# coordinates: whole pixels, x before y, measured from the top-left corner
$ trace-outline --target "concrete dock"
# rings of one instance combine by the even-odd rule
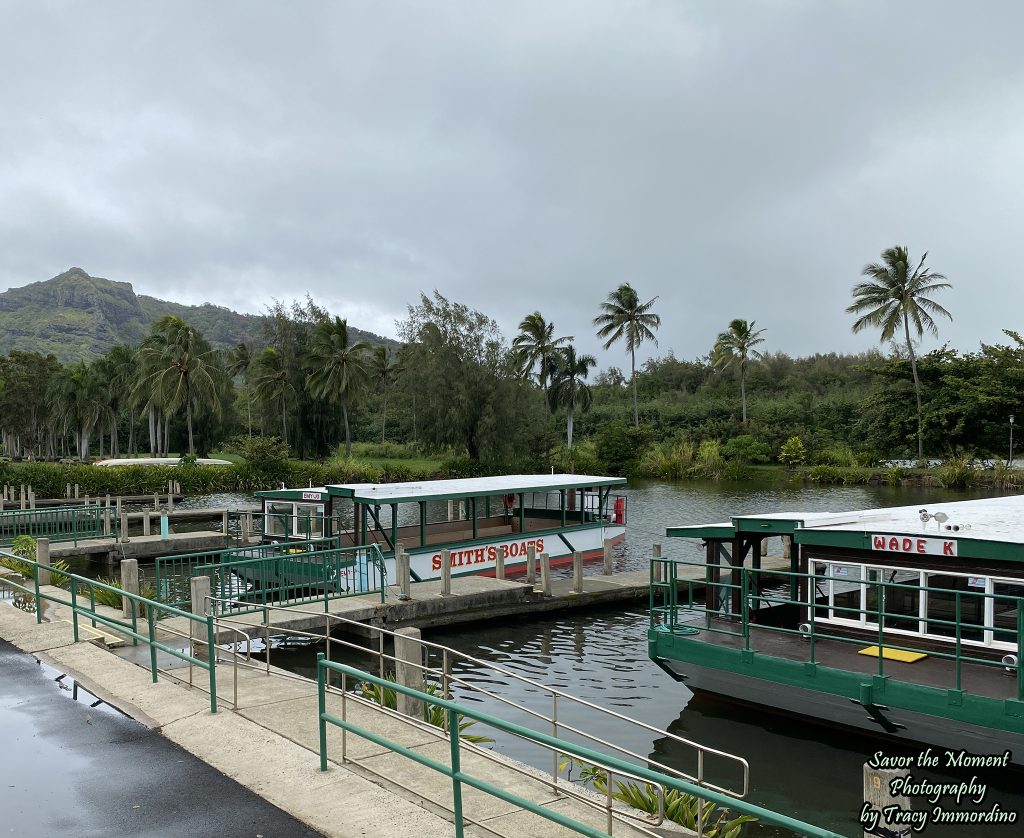
[[[108,555],[111,560],[130,559],[149,561],[161,556],[208,551],[225,548],[225,537],[222,532],[210,530],[168,534],[167,538],[162,538],[160,534],[145,536],[131,536],[127,541],[120,541],[113,537],[52,542],[50,546],[50,558],[55,559],[84,555]]]
[[[391,838],[418,834],[441,838],[454,835],[451,780],[441,774],[351,733],[346,736],[344,760],[340,730],[331,727],[328,735],[329,771],[320,773],[318,755],[318,715],[315,683],[273,670],[238,668],[236,707],[231,705],[236,685],[231,663],[217,664],[219,712],[211,715],[208,697],[201,686],[189,687],[186,682],[187,667],[161,674],[160,682],[152,684],[149,671],[91,642],[73,643],[71,627],[57,606],[47,611],[48,622],[37,625],[34,616],[0,601],[0,636],[75,680],[96,697],[132,716],[315,830],[327,836]],[[490,751],[463,747],[462,770],[544,807],[599,829],[605,829],[605,814],[596,795],[589,806],[566,794],[545,775]],[[348,696],[343,712],[339,694],[328,695],[328,710],[416,752],[446,763],[450,745],[443,731]],[[464,786],[463,799],[468,834],[476,836],[569,838],[579,834],[514,805]],[[633,838],[643,834],[630,823],[616,821],[614,835]],[[658,828],[661,834],[691,834],[669,823]],[[196,796],[193,806],[218,805],[205,794]],[[140,776],[148,776],[146,763],[131,763]],[[500,587],[519,584],[490,579]]]

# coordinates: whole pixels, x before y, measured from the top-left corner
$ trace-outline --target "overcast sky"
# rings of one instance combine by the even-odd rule
[[[1000,328],[1021,328],[1020,241],[1024,195],[1024,3],[1015,2],[688,2],[684,0],[599,0],[376,2],[60,3],[0,1],[0,286],[11,287],[49,278],[74,265],[161,298],[260,312],[272,298],[312,297],[357,325],[389,336],[417,293],[434,289],[494,316],[510,337],[522,316],[537,308],[588,352],[600,350],[590,322],[601,299],[626,280],[646,299],[658,295],[660,349],[688,358],[704,354],[731,318],[745,317],[766,328],[767,349],[797,354],[874,348],[877,336],[850,334],[849,292],[864,264],[895,243],[921,253],[954,284],[939,300],[955,315],[941,337],[963,350],[1002,339]],[[625,361],[617,349],[598,358],[601,367]]]

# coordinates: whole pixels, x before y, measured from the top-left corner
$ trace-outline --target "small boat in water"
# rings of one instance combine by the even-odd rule
[[[304,541],[338,536],[341,548],[377,545],[383,554],[389,579],[394,579],[394,557],[397,544],[409,554],[411,576],[416,582],[441,577],[442,551],[448,549],[452,576],[494,573],[500,550],[504,552],[506,570],[512,574],[524,570],[529,552],[548,554],[552,564],[570,561],[575,551],[587,558],[601,556],[606,538],[617,544],[625,538],[626,496],[610,494],[612,489],[626,484],[623,478],[587,475],[556,474],[548,475],[519,475],[394,483],[339,484],[305,489],[283,489],[257,492],[263,504],[264,541]]]
[[[1007,765],[1024,766],[1024,676],[1019,663],[1024,632],[1024,496],[1012,497],[839,513],[779,513],[735,517],[726,523],[668,528],[667,536],[703,540],[705,562],[653,559],[649,654],[664,670],[689,688],[887,737],[988,756]],[[769,557],[764,547],[782,537],[781,556]]]

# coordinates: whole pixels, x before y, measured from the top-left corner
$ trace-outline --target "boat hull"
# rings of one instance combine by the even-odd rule
[[[896,707],[876,707],[871,711],[846,697],[801,688],[692,663],[660,658],[657,663],[695,693],[704,692],[765,709],[798,716],[811,721],[850,728],[905,745],[921,743],[955,751],[963,749],[972,754],[1001,754],[1007,750],[1012,751],[1011,764],[1024,769],[1024,734],[993,729]]]

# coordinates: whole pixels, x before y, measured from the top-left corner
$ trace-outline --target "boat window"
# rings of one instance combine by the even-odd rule
[[[920,572],[893,568],[877,568],[880,581],[885,582],[884,627],[915,633],[921,632],[920,618],[921,590],[922,579]],[[877,585],[874,593],[877,597]]]
[[[269,535],[288,536],[292,529],[292,522],[293,504],[280,502],[267,503],[266,511],[265,532]]]
[[[323,505],[311,504],[297,504],[296,509],[296,534],[306,538],[320,538],[323,534],[323,521],[324,509]]]
[[[927,600],[927,634],[945,637],[956,637],[957,603],[958,595],[960,602],[960,636],[962,640],[983,641],[985,617],[984,577],[973,577],[938,574],[927,574],[929,590]],[[976,587],[979,580],[983,583],[981,587]],[[975,586],[969,585],[973,579]]]
[[[846,621],[861,622],[861,583],[863,568],[859,565],[831,565],[829,576],[831,612],[831,618]]]
[[[1015,648],[1018,646],[1018,622],[1019,598],[1024,598],[1024,582],[1009,582],[996,580],[993,587],[993,609],[994,643],[1007,644]]]

